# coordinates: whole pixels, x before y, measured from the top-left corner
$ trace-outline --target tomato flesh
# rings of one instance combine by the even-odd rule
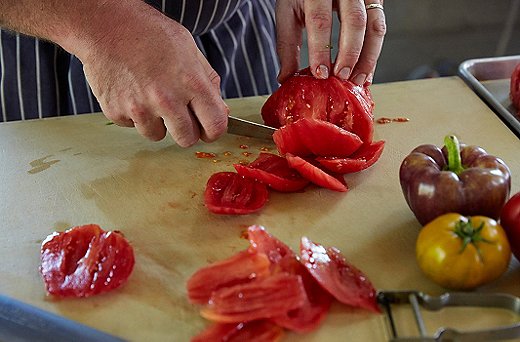
[[[293,192],[301,190],[310,183],[309,181],[301,176],[297,171],[290,167],[286,159],[277,155],[269,153],[261,152],[256,160],[247,165],[238,164],[234,164],[234,167],[239,175],[259,181],[265,184],[276,191],[285,192]]]
[[[248,251],[242,251],[224,260],[219,261],[200,269],[191,276],[187,283],[188,297],[191,302],[197,304],[207,304],[210,299],[213,292],[221,288],[228,287],[238,284],[250,282],[259,278],[268,276],[270,273],[270,264],[269,260],[265,254]]]
[[[323,156],[344,157],[349,156],[357,150],[363,143],[357,135],[326,121],[303,118],[293,123],[289,123],[274,133],[273,138],[282,156],[287,153],[300,156],[312,155]]]
[[[376,298],[376,291],[371,283],[365,275],[355,267],[347,262],[343,255],[336,248],[326,248],[303,237],[301,241],[300,249],[301,253],[301,261],[320,285],[339,301],[350,306],[362,308],[379,313],[380,311]]]
[[[364,170],[376,163],[382,154],[385,142],[383,141],[379,141],[370,144],[366,144],[361,147],[354,153],[350,156],[346,158],[330,157],[317,157],[316,161],[326,169],[329,171],[344,174],[358,172]]]
[[[305,300],[305,292],[301,277],[289,273],[281,272],[266,278],[262,278],[250,283],[239,284],[214,291],[207,306],[201,310],[201,315],[207,319],[215,322],[224,323],[230,323],[245,322],[260,319],[275,317],[295,308],[302,306]]]
[[[290,166],[297,170],[301,175],[309,180],[313,183],[322,187],[327,188],[334,191],[343,192],[347,192],[348,188],[344,182],[322,170],[318,167],[312,164],[311,162],[297,156],[296,156],[287,153],[286,157],[288,161]]]
[[[265,185],[248,178],[245,178],[234,172],[219,172],[212,175],[209,179],[206,186],[204,197],[206,207],[212,212],[218,214],[248,214],[253,213],[261,209],[267,201],[268,197],[268,191]]]
[[[251,341],[260,342],[274,342],[278,341],[283,337],[284,333],[282,328],[268,320],[258,320],[256,321],[224,324],[222,323],[217,323],[210,326],[198,335],[191,339],[191,342],[201,342],[216,341],[237,342]]]
[[[124,284],[132,272],[135,261],[132,247],[119,231],[105,231],[95,224],[77,226],[63,232],[52,234],[46,238],[41,247],[41,265],[40,270],[48,293],[57,297],[86,297],[110,291]]]

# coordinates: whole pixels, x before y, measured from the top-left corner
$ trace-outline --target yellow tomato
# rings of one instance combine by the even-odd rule
[[[449,213],[435,219],[423,227],[416,242],[416,255],[419,266],[426,276],[441,286],[452,289],[472,289],[495,280],[506,271],[511,258],[510,246],[503,228],[493,219],[482,216],[465,217],[459,214]]]

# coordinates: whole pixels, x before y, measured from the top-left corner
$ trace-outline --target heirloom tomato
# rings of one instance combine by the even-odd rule
[[[505,231],[513,253],[518,260],[520,260],[520,193],[517,193],[508,200],[502,209],[500,217],[500,223]]]
[[[119,231],[105,231],[95,224],[74,227],[59,233],[54,233],[46,238],[41,247],[41,265],[40,269],[48,293],[60,297],[87,297],[112,290],[124,284],[132,272],[135,261],[132,247]]]
[[[215,341],[236,342],[252,341],[259,342],[275,342],[281,340],[284,334],[283,329],[279,326],[268,320],[258,320],[256,321],[223,324],[225,323],[217,323],[210,326],[196,336],[191,339],[191,342],[202,342]]]
[[[300,157],[289,154],[287,154],[286,157],[290,166],[297,170],[302,176],[309,180],[313,183],[322,187],[327,188],[334,191],[343,192],[347,192],[348,188],[344,180],[339,178],[328,173],[313,164],[311,159],[304,159]]]
[[[493,219],[482,216],[472,216],[468,217],[454,213],[449,213],[440,216],[424,226],[420,232],[416,244],[416,255],[419,266],[426,276],[438,284],[446,288],[460,290],[472,289],[495,280],[507,270],[511,256],[510,246],[505,233],[501,226]]]

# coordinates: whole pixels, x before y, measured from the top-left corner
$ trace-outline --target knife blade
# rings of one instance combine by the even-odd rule
[[[228,116],[228,128],[227,132],[231,134],[263,139],[272,140],[272,136],[276,129],[272,127],[246,120],[231,116]]]
[[[51,341],[56,342],[75,341],[80,342],[95,341],[122,342],[124,340],[52,313],[46,311],[6,296],[0,294],[0,341],[10,341],[14,342],[23,341],[39,341],[46,342]]]

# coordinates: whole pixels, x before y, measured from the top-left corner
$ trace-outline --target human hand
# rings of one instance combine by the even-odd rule
[[[191,35],[183,26],[143,3],[140,13],[119,23],[116,29],[109,32],[89,47],[88,52],[78,55],[84,66],[84,71],[95,96],[98,100],[106,117],[120,126],[135,127],[140,134],[154,141],[163,139],[168,131],[178,145],[185,147],[193,145],[200,139],[207,142],[212,142],[226,131],[229,110],[220,94],[220,79],[197,47]]]
[[[277,49],[281,65],[278,81],[282,82],[299,69],[300,49],[302,42],[302,31],[306,27],[309,53],[309,64],[311,72],[315,77],[325,79],[333,74],[344,80],[349,79],[358,85],[372,82],[373,75],[381,50],[386,29],[385,18],[382,8],[383,0],[311,0],[277,0],[276,5]],[[337,11],[340,24],[339,48],[333,70],[331,70],[331,47],[332,17],[333,11]],[[370,4],[377,4],[369,9],[365,8]]]

